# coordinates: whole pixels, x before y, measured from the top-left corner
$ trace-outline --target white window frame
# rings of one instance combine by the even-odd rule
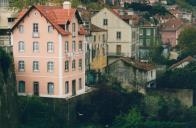
[[[47,42],[47,52],[49,53],[53,53],[54,51],[54,43],[52,41],[48,41],[50,42]]]
[[[37,23],[33,23],[33,33],[38,33],[39,31],[39,24]]]
[[[23,33],[24,31],[24,26],[23,25],[19,25],[19,27],[18,28],[20,33]]]
[[[122,36],[122,33],[119,31],[117,31],[116,34],[116,38],[117,40],[121,40]]]
[[[76,52],[76,41],[72,41],[72,52]]]
[[[65,41],[65,51],[66,53],[69,52],[69,42],[67,41]]]
[[[72,60],[72,70],[74,71],[76,68],[76,60]]]
[[[49,61],[48,63],[47,61],[47,72],[54,72],[54,62],[53,61]]]
[[[35,41],[33,43],[33,52],[39,52],[39,42]]]
[[[25,45],[23,41],[19,41],[18,46],[18,51],[20,52],[24,52],[25,50]]]
[[[79,70],[82,70],[82,59],[79,59],[78,64]]]
[[[69,70],[69,60],[66,60],[65,63],[65,71],[68,72]]]
[[[18,71],[20,72],[24,72],[25,70],[25,62],[22,60],[21,59],[18,63]]]
[[[39,61],[33,61],[33,71],[35,72],[39,71]]]
[[[53,31],[53,27],[54,26],[50,25],[48,27],[48,33],[52,33]]]
[[[82,51],[83,50],[83,46],[82,41],[79,41],[78,48],[79,51]]]

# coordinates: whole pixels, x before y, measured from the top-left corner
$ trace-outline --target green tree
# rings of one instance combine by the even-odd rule
[[[129,110],[128,114],[124,115],[121,115],[117,117],[114,123],[114,124],[113,128],[142,128],[142,117],[140,113],[136,108],[133,108]]]
[[[191,55],[195,55],[196,53],[196,35],[195,37],[196,31],[196,27],[187,27],[189,28],[185,28],[180,34],[179,37],[178,41],[179,39],[179,46],[182,51],[182,55],[183,54],[189,53]]]

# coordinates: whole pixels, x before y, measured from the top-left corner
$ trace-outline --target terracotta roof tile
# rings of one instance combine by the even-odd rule
[[[24,18],[26,14],[30,12],[31,10],[35,8],[36,9],[52,24],[57,31],[63,35],[69,35],[70,33],[65,31],[64,29],[59,26],[60,25],[65,24],[67,20],[68,21],[71,21],[72,17],[75,15],[76,11],[76,9],[64,9],[61,7],[48,6],[36,5],[38,6],[33,6],[27,10],[27,9],[20,12],[18,18],[15,23],[12,29],[14,29],[21,20],[22,19]]]
[[[184,22],[182,20],[178,19],[172,19],[168,21],[162,25],[162,30],[165,31],[173,31],[177,30],[181,27],[183,26]]]
[[[176,63],[169,67],[169,69],[173,69],[182,64],[185,62],[190,62],[194,59],[190,56],[187,57]]]

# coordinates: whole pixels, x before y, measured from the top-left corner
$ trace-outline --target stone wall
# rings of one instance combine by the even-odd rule
[[[149,95],[158,95],[162,96],[166,98],[170,98],[175,99],[175,98],[179,100],[182,104],[187,106],[190,107],[193,105],[193,90],[189,89],[148,89],[147,91],[146,89],[146,94]]]

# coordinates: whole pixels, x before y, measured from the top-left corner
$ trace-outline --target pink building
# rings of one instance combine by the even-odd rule
[[[163,44],[168,44],[172,46],[173,47],[175,47],[178,43],[178,38],[182,29],[184,24],[183,21],[182,21],[179,19],[172,19],[168,21],[162,25],[161,32],[161,40]]]
[[[33,6],[27,10],[21,12],[17,20],[12,29],[12,39],[13,51],[15,67],[18,92],[19,95],[37,95],[41,97],[69,98],[73,96],[81,94],[85,92],[85,55],[84,48],[85,34],[84,30],[81,25],[82,23],[81,18],[77,10],[72,8],[70,2],[64,2],[62,7],[43,6],[39,5],[37,6]]]

